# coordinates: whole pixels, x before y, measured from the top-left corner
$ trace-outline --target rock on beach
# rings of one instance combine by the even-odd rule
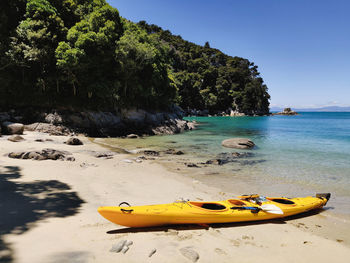
[[[24,130],[24,125],[20,123],[4,122],[3,121],[2,126],[4,133],[11,135],[13,135],[17,134],[18,135],[22,135]]]
[[[229,148],[246,149],[250,149],[254,147],[255,146],[254,142],[248,139],[244,138],[230,138],[232,139],[227,139],[223,141],[222,142],[222,146]]]
[[[199,254],[191,248],[189,247],[183,247],[185,248],[181,248],[180,251],[183,256],[187,258],[193,262],[197,262],[199,258]]]
[[[80,139],[76,138],[69,138],[65,143],[65,144],[70,145],[83,145],[83,143]]]
[[[71,155],[71,153],[65,151],[61,151],[52,149],[44,149],[41,151],[19,152],[12,152],[8,154],[9,159],[10,158],[19,159],[24,159],[45,160],[58,160],[75,161],[75,158],[71,156],[66,157],[68,156],[66,155]]]
[[[22,136],[18,135],[14,135],[12,136],[11,136],[7,139],[10,141],[15,142],[19,142],[25,140]]]

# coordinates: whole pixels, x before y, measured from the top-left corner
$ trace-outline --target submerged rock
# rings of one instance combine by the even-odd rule
[[[266,160],[241,160],[243,161],[239,161],[239,164],[244,166],[249,165],[253,165],[261,163],[266,162]]]
[[[182,155],[185,153],[179,150],[180,151],[178,151],[174,149],[169,149],[163,152],[166,154],[178,155]]]
[[[221,159],[212,159],[205,162],[205,164],[207,164],[222,165],[226,163],[227,162],[225,162]]]
[[[193,163],[186,163],[184,164],[188,167],[195,168],[199,168],[199,166],[197,164]]]
[[[255,146],[254,142],[248,139],[244,138],[230,138],[232,139],[227,139],[223,141],[222,142],[222,146],[230,148],[245,149],[250,149],[254,147]]]
[[[143,151],[142,152],[142,153],[148,156],[159,156],[160,154],[160,152],[159,151],[149,150],[145,150]]]
[[[252,153],[244,153],[235,152],[231,153],[222,153],[218,154],[216,158],[208,160],[205,164],[223,165],[229,163],[233,162],[237,162],[237,159],[244,158],[252,157],[255,155]]]

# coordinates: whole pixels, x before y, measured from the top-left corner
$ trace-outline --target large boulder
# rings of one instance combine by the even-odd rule
[[[248,139],[244,138],[230,138],[232,139],[227,139],[223,141],[222,142],[222,146],[230,148],[243,149],[249,149],[254,147],[255,146],[254,142]]]
[[[4,131],[4,133],[11,135],[18,134],[18,135],[22,135],[24,130],[24,125],[20,123],[4,122],[2,123],[2,127]]]

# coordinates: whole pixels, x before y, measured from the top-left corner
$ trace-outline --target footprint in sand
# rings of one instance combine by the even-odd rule
[[[214,250],[217,254],[222,255],[227,255],[227,253],[223,250],[219,248],[215,248],[215,250]]]

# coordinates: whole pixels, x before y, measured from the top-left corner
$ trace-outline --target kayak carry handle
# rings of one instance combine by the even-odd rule
[[[135,210],[131,209],[125,209],[121,208],[120,210],[123,212],[128,213],[130,213]],[[121,202],[119,205],[119,207],[124,204],[130,207],[132,206],[127,202]]]
[[[327,199],[327,200],[326,204],[328,202],[331,196],[331,193],[316,193],[316,198],[318,198],[323,199],[321,198]]]

